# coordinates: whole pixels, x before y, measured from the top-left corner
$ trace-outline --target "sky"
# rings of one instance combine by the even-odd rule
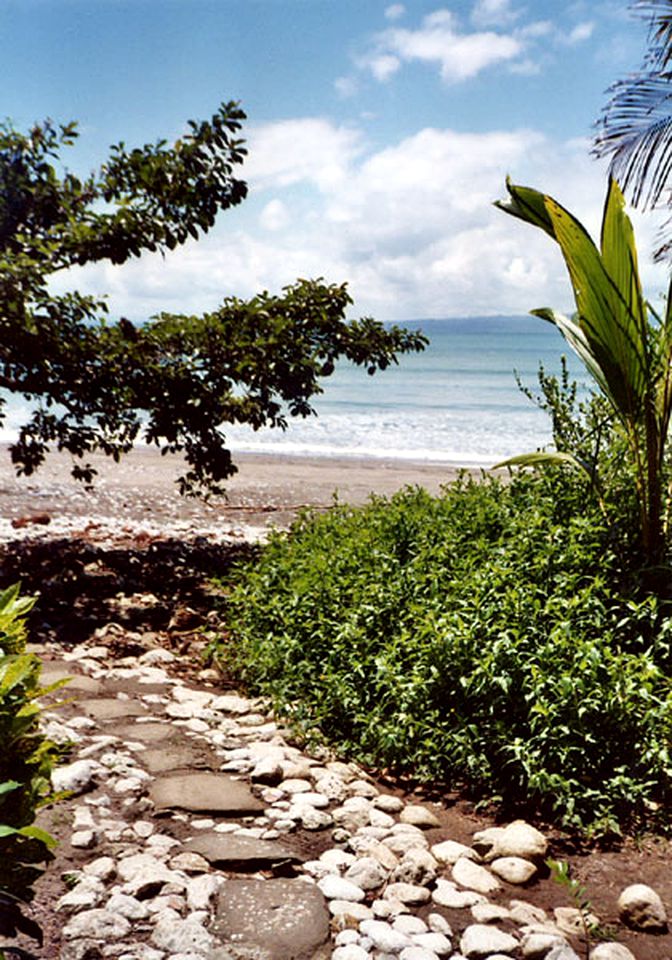
[[[84,175],[104,161],[110,144],[123,140],[129,146],[179,137],[188,119],[208,118],[222,101],[238,100],[248,116],[243,131],[249,154],[240,175],[248,182],[249,196],[240,207],[223,213],[209,235],[165,256],[149,255],[120,267],[99,264],[59,277],[55,287],[108,295],[111,314],[142,320],[162,310],[188,314],[215,309],[225,296],[249,297],[263,290],[277,292],[300,276],[347,283],[355,302],[352,313],[387,320],[524,313],[536,307],[570,308],[570,291],[559,249],[548,237],[494,209],[492,201],[505,195],[505,176],[552,194],[596,233],[606,187],[606,164],[590,158],[590,134],[613,82],[640,66],[647,27],[630,12],[625,0],[409,0],[405,3],[370,0],[0,0],[0,114],[22,130],[41,118],[79,122],[80,141],[66,156],[68,167]],[[665,283],[664,269],[652,265],[650,253],[657,225],[650,214],[635,217],[642,270],[649,295],[654,298]]]

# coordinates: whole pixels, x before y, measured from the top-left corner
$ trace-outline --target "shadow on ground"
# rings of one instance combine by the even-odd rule
[[[0,589],[20,581],[23,595],[35,595],[38,599],[28,623],[31,642],[57,641],[69,646],[81,642],[111,621],[123,622],[127,629],[164,631],[181,616],[184,622],[176,625],[188,630],[190,610],[201,623],[212,608],[217,590],[211,582],[214,577],[226,578],[236,564],[253,556],[256,548],[248,544],[215,544],[202,537],[189,540],[147,538],[141,535],[115,546],[103,545],[80,537],[54,540],[19,540],[5,544],[0,550]],[[152,595],[160,602],[124,605],[119,599],[135,595]]]

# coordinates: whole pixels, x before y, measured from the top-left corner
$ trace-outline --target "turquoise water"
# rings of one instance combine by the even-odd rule
[[[431,341],[424,353],[401,358],[399,366],[371,377],[363,370],[344,365],[325,383],[325,392],[316,403],[318,417],[292,421],[286,433],[275,431],[228,431],[234,450],[264,452],[280,451],[301,455],[330,455],[395,458],[471,466],[491,465],[502,458],[547,444],[551,440],[549,419],[519,391],[514,374],[515,369],[525,384],[536,388],[539,362],[550,372],[560,372],[560,355],[569,353],[564,340],[551,325],[532,317],[493,317],[405,322],[405,326],[422,329]],[[573,356],[568,357],[573,377],[581,381],[583,368]]]
[[[493,317],[442,320],[408,321],[403,325],[424,330],[431,343],[422,354],[402,357],[399,366],[369,377],[363,369],[343,365],[325,383],[325,392],[315,403],[319,415],[305,420],[291,418],[288,431],[230,428],[225,432],[233,449],[242,452],[284,453],[311,456],[329,455],[420,460],[468,466],[490,465],[507,456],[534,449],[550,442],[549,420],[518,390],[513,372],[517,370],[525,383],[535,388],[538,365],[542,361],[548,372],[559,372],[561,353],[569,353],[560,335],[550,325],[531,317]],[[0,439],[11,439],[27,410],[26,404],[11,397]],[[570,356],[570,368],[576,378],[581,379],[582,367]]]

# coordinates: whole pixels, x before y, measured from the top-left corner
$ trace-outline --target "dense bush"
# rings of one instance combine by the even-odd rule
[[[56,754],[56,746],[42,736],[39,728],[40,660],[34,655],[25,653],[25,633],[24,618],[32,605],[32,600],[19,598],[18,585],[0,593],[0,742],[2,746],[0,753],[0,936],[14,936],[18,929],[39,939],[40,931],[36,924],[23,915],[20,904],[32,899],[32,886],[41,871],[37,864],[47,860],[53,841],[49,834],[34,825],[37,808],[47,801],[51,793],[50,776]],[[4,948],[0,943],[0,958]]]
[[[365,508],[336,507],[326,515],[301,517],[288,536],[274,535],[258,563],[244,567],[229,598],[230,637],[220,645],[219,655],[306,732],[316,730],[348,753],[375,765],[407,769],[420,778],[442,780],[511,809],[523,804],[570,827],[609,832],[657,816],[662,822],[670,795],[672,714],[671,633],[654,598],[629,599],[618,588],[624,571],[614,549],[614,534],[577,473],[556,469],[540,475],[520,475],[507,484],[491,478],[479,483],[465,477],[434,499],[421,489],[407,489],[388,500],[375,497]]]

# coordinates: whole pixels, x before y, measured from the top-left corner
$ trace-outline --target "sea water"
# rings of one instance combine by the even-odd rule
[[[464,466],[490,466],[509,456],[535,450],[551,443],[550,419],[520,391],[515,376],[539,394],[537,371],[542,363],[547,373],[560,374],[562,354],[567,356],[571,377],[582,383],[584,369],[553,326],[535,317],[498,317],[408,321],[399,325],[422,330],[430,341],[424,352],[400,357],[399,364],[369,377],[365,370],[343,363],[325,383],[325,391],[315,402],[317,417],[291,419],[287,431],[227,429],[233,450],[244,452],[282,452],[295,455],[401,459]]]
[[[567,355],[572,375],[580,381],[583,370],[557,331],[550,325],[534,317],[497,317],[410,321],[399,325],[422,330],[431,341],[423,353],[401,356],[398,364],[369,377],[364,369],[340,363],[333,376],[324,380],[324,393],[315,400],[316,417],[289,418],[288,430],[225,427],[226,438],[234,452],[281,453],[302,456],[329,456],[412,460],[463,466],[489,466],[506,457],[540,448],[551,442],[550,419],[518,389],[515,374],[529,387],[538,389],[537,372],[541,362],[548,373],[560,373],[560,355]],[[10,397],[0,433],[0,440],[10,441],[30,408],[23,399]]]

